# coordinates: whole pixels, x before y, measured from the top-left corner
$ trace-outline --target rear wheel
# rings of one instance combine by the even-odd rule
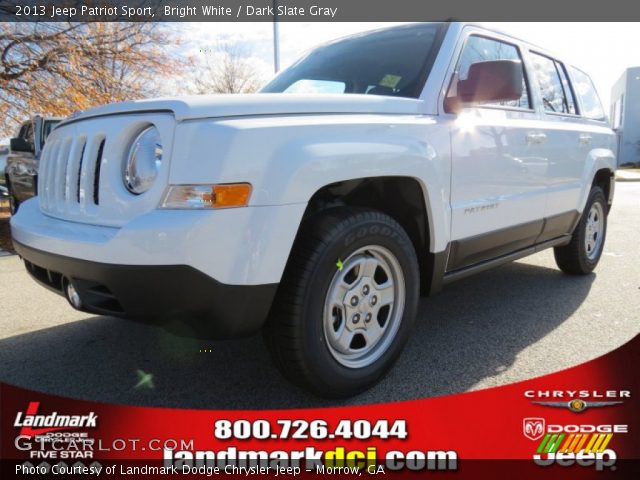
[[[557,265],[563,272],[571,274],[582,275],[592,272],[598,263],[602,253],[606,236],[607,218],[607,206],[604,194],[600,187],[594,186],[591,190],[585,209],[568,245],[554,248],[554,254]]]
[[[322,396],[337,397],[353,395],[371,386],[388,370],[401,352],[413,324],[419,296],[419,277],[416,254],[410,239],[401,226],[390,217],[377,211],[346,207],[321,212],[304,221],[290,257],[265,333],[268,346],[278,367],[289,380]]]

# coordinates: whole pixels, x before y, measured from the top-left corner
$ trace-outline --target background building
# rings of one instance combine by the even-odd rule
[[[618,136],[618,166],[633,164],[640,167],[640,67],[634,67],[626,70],[612,88],[611,99],[611,123]]]

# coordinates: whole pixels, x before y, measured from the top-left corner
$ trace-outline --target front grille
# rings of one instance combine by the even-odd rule
[[[44,150],[40,165],[40,175],[43,181],[40,187],[40,198],[41,206],[44,210],[60,213],[68,213],[87,207],[89,202],[97,205],[99,183],[98,179],[105,139],[103,135],[98,134],[90,138],[82,136],[75,138],[64,137],[53,139],[51,144]]]
[[[77,169],[76,180],[76,200],[79,204],[80,200],[80,182],[81,176],[82,166],[86,144],[86,140],[83,136],[80,140],[82,147],[79,159],[79,164]],[[67,184],[67,190],[66,198],[71,198],[71,188],[70,188],[72,184]]]
[[[143,113],[91,118],[64,123],[53,130],[42,153],[39,171],[39,188],[40,207],[43,213],[60,219],[103,226],[120,227],[136,217],[157,208],[168,182],[169,166],[175,121],[170,113]],[[149,190],[141,195],[133,195],[124,186],[122,175],[131,142],[149,124],[155,125],[160,132],[163,145],[163,161],[157,179]]]
[[[104,148],[105,141],[103,138],[99,146],[96,160],[94,170],[93,193],[93,201],[95,205],[99,205],[99,196],[100,176],[101,164]]]
[[[147,113],[118,115],[90,118],[63,123],[52,131],[43,150],[40,165],[39,190],[40,208],[46,215],[69,221],[109,227],[121,227],[137,217],[157,208],[169,180],[169,166],[175,121],[170,113]],[[159,129],[163,147],[162,162],[158,177],[150,189],[141,195],[134,195],[125,188],[122,175],[131,143],[148,125],[154,125]]]
[[[35,279],[51,288],[60,292],[62,292],[62,274],[43,268],[32,263],[24,259],[25,266],[27,270]]]

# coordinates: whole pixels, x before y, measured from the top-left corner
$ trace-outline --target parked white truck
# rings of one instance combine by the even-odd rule
[[[25,202],[11,223],[15,246],[34,278],[67,298],[75,308],[92,313],[139,318],[177,317],[214,328],[218,336],[231,337],[263,330],[276,364],[290,380],[323,396],[350,396],[372,385],[391,367],[410,335],[420,294],[429,295],[450,282],[553,246],[559,269],[571,274],[589,274],[601,256],[614,187],[615,140],[589,77],[553,54],[515,38],[471,24],[411,24],[354,36],[319,47],[284,71],[257,94],[162,99],[107,105],[66,120],[54,130],[43,153],[38,198]]]

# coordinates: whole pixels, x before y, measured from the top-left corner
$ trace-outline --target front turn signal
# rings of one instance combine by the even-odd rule
[[[248,205],[252,190],[251,184],[247,183],[238,183],[236,184],[198,185],[174,185],[169,187],[166,192],[160,208],[167,209],[211,209],[243,207]]]
[[[229,184],[213,185],[213,199],[214,208],[220,208],[241,207],[247,205],[251,194],[252,188],[250,184],[246,183],[241,183],[237,184]]]

